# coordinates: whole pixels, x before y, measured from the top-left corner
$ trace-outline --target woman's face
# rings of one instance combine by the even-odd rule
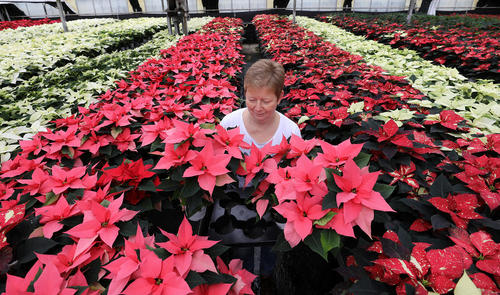
[[[269,122],[273,119],[276,108],[280,101],[282,96],[276,97],[276,93],[272,89],[268,87],[264,87],[258,88],[259,87],[248,86],[245,95],[247,108],[253,120],[264,123]]]

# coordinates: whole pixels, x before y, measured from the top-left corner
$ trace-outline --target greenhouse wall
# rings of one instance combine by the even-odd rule
[[[436,10],[441,11],[467,11],[475,9],[477,4],[478,0],[440,0]]]
[[[407,11],[409,8],[410,0],[352,0],[352,11],[359,12],[386,12]],[[416,5],[417,10],[422,6],[422,0],[417,0]]]
[[[27,16],[38,17],[44,17],[46,16],[51,17],[55,17],[59,15],[57,8],[55,8],[50,5],[43,3],[21,3],[19,4],[15,4],[17,8],[24,12]]]
[[[259,10],[264,10],[268,8],[268,1],[266,0],[219,0],[219,11],[222,12],[244,11]]]
[[[296,9],[302,11],[341,11],[343,6],[344,0],[296,0]],[[290,0],[288,4],[287,9],[293,9],[293,0]]]
[[[122,15],[135,13],[156,14],[161,14],[168,7],[167,0],[64,0],[71,11],[78,15],[87,16]],[[353,12],[388,12],[407,11],[409,8],[410,0],[352,0],[351,6]],[[219,12],[225,13],[232,12],[236,13],[240,12],[273,9],[273,0],[219,0]],[[45,1],[32,0],[39,3],[19,3],[15,4],[25,15],[33,18],[52,17],[58,17],[59,14],[54,2],[53,4],[40,3]],[[342,11],[345,0],[296,0],[296,7],[297,11]],[[478,4],[478,0],[440,0],[437,6],[436,10],[446,12],[457,12],[474,10]],[[191,13],[204,13],[205,10],[202,4],[202,0],[188,0],[188,8]],[[289,0],[286,10],[292,10],[294,1]],[[422,5],[422,0],[417,0],[416,7],[417,11]]]

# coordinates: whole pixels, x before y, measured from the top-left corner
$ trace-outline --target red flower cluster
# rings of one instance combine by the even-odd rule
[[[44,19],[37,20],[25,19],[10,21],[0,21],[0,32],[1,30],[10,29],[15,29],[19,27],[26,27],[55,23],[60,22],[60,20],[51,20],[46,18]]]
[[[385,20],[379,20],[375,18],[369,20],[365,20],[347,16],[335,16],[320,19],[329,22],[355,33],[377,41],[384,42],[398,48],[409,48],[420,52],[424,58],[458,69],[467,75],[489,78],[498,79],[500,71],[500,32],[493,27],[491,29],[485,28],[481,29],[476,27],[434,28],[425,25],[413,24],[410,28],[403,24],[395,23]]]
[[[288,102],[285,108],[287,116],[294,118],[298,121],[304,116],[308,117],[307,125],[314,126],[316,131],[313,135],[317,137],[329,139],[328,129],[333,125],[339,127],[353,122],[348,119],[349,115],[347,110],[352,103],[364,102],[364,109],[370,117],[373,111],[379,112],[410,107],[405,101],[409,99],[419,99],[424,96],[417,90],[413,88],[401,77],[384,75],[382,69],[366,65],[361,62],[362,58],[339,49],[332,44],[297,26],[293,25],[290,21],[267,15],[253,19],[266,51],[277,61],[283,64],[287,70],[286,74],[285,85],[289,90],[283,98]],[[304,128],[307,124],[303,123],[299,127]]]
[[[374,265],[363,267],[370,273],[369,277],[396,287],[396,294],[407,294],[405,285],[409,284],[415,288],[417,294],[428,294],[427,288],[431,288],[439,294],[445,294],[454,289],[457,281],[463,274],[467,270],[475,263],[476,267],[494,276],[498,282],[499,265],[500,244],[494,242],[489,234],[479,231],[468,236],[466,230],[455,230],[450,237],[457,245],[441,249],[429,249],[431,244],[419,242],[411,244],[411,253],[406,257],[391,258],[384,254],[384,244],[393,244],[397,247],[403,247],[398,235],[394,231],[389,231],[384,234],[382,240],[374,242],[367,250],[378,254],[378,258],[373,261]],[[477,272],[470,276],[476,286],[482,290],[482,294],[496,294],[500,291],[493,280],[483,273]],[[352,257],[348,260],[351,266],[357,265],[356,260]]]

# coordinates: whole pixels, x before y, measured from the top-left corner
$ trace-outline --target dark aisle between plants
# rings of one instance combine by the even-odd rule
[[[292,250],[288,247],[287,251],[282,251],[287,248],[280,245],[274,248],[280,248],[278,252],[271,250],[275,257],[273,262],[265,262],[267,256],[261,256],[261,267],[266,264],[274,264],[273,275],[268,277],[264,276],[260,276],[260,281],[256,284],[254,284],[253,289],[256,295],[290,295],[297,294],[320,295],[328,293],[342,278],[332,270],[338,266],[333,261],[328,262],[318,255],[302,244],[300,244]],[[242,51],[245,63],[242,70],[242,75],[240,79],[240,91],[241,107],[245,107],[244,100],[243,79],[246,72],[250,66],[258,60],[264,58],[269,58],[263,54],[261,46],[258,39],[255,27],[252,23],[245,23],[245,31],[243,37]],[[233,251],[227,251],[228,259]],[[254,269],[247,269],[254,273]]]

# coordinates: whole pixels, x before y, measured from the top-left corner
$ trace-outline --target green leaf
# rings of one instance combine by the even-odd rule
[[[197,179],[197,177],[189,177],[191,178],[186,178],[185,181],[184,185],[182,188],[180,195],[183,198],[187,198],[192,196],[196,194],[200,189]]]
[[[52,192],[50,192],[46,194],[46,200],[43,206],[47,206],[52,204],[56,202],[59,198],[59,196]]]
[[[280,232],[277,237],[276,240],[276,241],[272,249],[272,251],[277,252],[284,252],[288,251],[292,249],[290,245],[286,240],[284,237],[284,236],[283,232]]]
[[[340,242],[340,237],[332,230],[322,230],[314,229],[312,234],[304,240],[305,244],[312,250],[317,253],[327,261],[328,261],[328,252],[334,248],[339,246]]]
[[[322,209],[325,210],[333,208],[337,208],[336,197],[336,193],[331,191],[329,191],[327,195],[323,198],[322,205]]]
[[[215,128],[215,124],[209,123],[202,123],[204,124],[200,124],[200,127],[204,129],[210,129],[214,130]]]
[[[73,148],[67,146],[63,146],[62,150],[61,148],[61,152],[63,155],[67,155],[71,158],[75,157],[74,156],[74,152],[75,152]]]
[[[311,119],[307,116],[303,116],[299,119],[298,123],[299,125],[304,122],[309,120]]]
[[[36,258],[35,253],[45,253],[57,245],[57,243],[51,239],[47,239],[43,237],[35,237],[25,241],[16,248],[17,254],[20,258],[18,263],[25,263],[33,260]]]
[[[194,194],[196,195],[187,198],[186,203],[186,214],[188,217],[192,217],[191,216],[199,211],[203,205],[202,199],[200,194]]]
[[[327,252],[331,251],[332,249],[337,248],[340,246],[340,236],[333,230],[322,230],[321,235],[321,241],[323,249]]]
[[[101,206],[102,204],[102,206],[107,208],[109,206],[110,202],[109,200],[104,199],[100,204]]]
[[[171,256],[171,252],[170,254],[166,249],[162,248],[154,248],[153,251],[160,259],[164,260],[170,256]]]
[[[157,189],[167,191],[173,191],[177,190],[180,186],[179,182],[169,179],[165,179],[157,188]]]
[[[204,279],[209,285],[211,284],[215,284],[222,283],[231,284],[235,282],[236,278],[232,276],[225,274],[218,274],[210,271],[206,271],[201,274]]]
[[[122,133],[123,129],[120,127],[113,127],[111,130],[111,134],[114,139],[115,139]]]
[[[185,279],[191,289],[192,289],[199,285],[206,284],[206,282],[204,278],[198,273],[193,271],[190,271]]]
[[[161,141],[162,140],[158,138],[151,144],[150,151],[151,152],[158,150],[164,150],[164,143]]]
[[[328,222],[332,220],[332,218],[338,213],[331,211],[321,218],[321,219],[314,221],[314,225],[325,226]]]
[[[81,295],[85,290],[89,288],[89,286],[71,286],[67,288],[69,288],[76,289],[78,291],[73,295]]]
[[[371,155],[363,152],[361,152],[353,159],[355,163],[356,163],[358,167],[362,168],[368,165]]]
[[[34,292],[34,284],[39,278],[43,271],[42,267],[39,267],[39,268],[34,278],[30,283],[26,291],[29,292]]]
[[[153,181],[153,179],[149,179],[149,180],[139,186],[138,188],[143,191],[156,192],[157,190],[157,189]]]
[[[378,192],[386,199],[392,194],[396,187],[384,184],[376,183],[373,188],[373,190]]]

